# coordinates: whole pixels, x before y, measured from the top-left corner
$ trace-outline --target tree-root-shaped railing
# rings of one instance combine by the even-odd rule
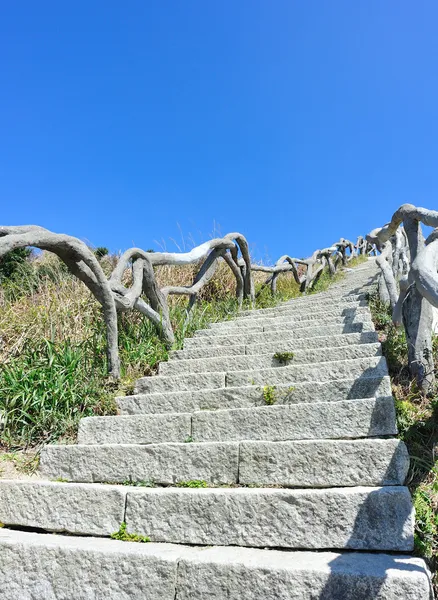
[[[271,291],[274,295],[277,289],[277,279],[283,273],[292,273],[294,279],[299,286],[302,293],[304,293],[311,290],[317,282],[325,268],[327,267],[331,275],[335,274],[340,264],[347,265],[352,258],[357,255],[353,243],[343,238],[330,247],[320,250],[316,250],[308,259],[298,259],[285,255],[279,258],[274,266],[270,266],[251,264],[251,270],[270,274],[261,287],[270,285]]]
[[[231,233],[223,237],[211,240],[185,253],[147,252],[137,248],[131,248],[122,255],[109,278],[106,277],[99,262],[92,251],[80,240],[71,236],[53,233],[39,226],[20,226],[16,227],[0,227],[0,258],[8,252],[15,249],[30,246],[53,252],[64,262],[72,274],[78,277],[89,289],[101,305],[107,333],[107,345],[108,367],[110,375],[115,378],[120,377],[120,366],[118,348],[118,332],[117,311],[121,312],[136,309],[152,321],[168,346],[174,343],[174,334],[169,313],[168,296],[173,294],[190,296],[187,310],[189,314],[201,289],[209,282],[218,267],[219,261],[223,259],[230,268],[236,280],[236,295],[240,306],[245,298],[254,303],[254,289],[248,245],[244,236],[239,233]],[[202,264],[191,286],[168,286],[160,289],[156,279],[154,267],[162,265],[191,265],[200,263]],[[126,287],[122,280],[127,266],[131,266],[132,280],[130,287]]]
[[[291,273],[304,294],[315,285],[326,267],[332,276],[341,265],[346,265],[359,252],[359,246],[343,238],[331,247],[315,251],[308,259],[297,259],[284,255],[272,266],[251,264],[247,240],[241,233],[231,233],[204,243],[185,253],[147,252],[138,248],[132,248],[123,253],[109,277],[107,277],[95,255],[85,243],[74,237],[55,233],[38,226],[19,226],[15,227],[0,227],[0,258],[12,250],[29,246],[35,247],[55,253],[65,264],[69,270],[85,284],[101,305],[107,333],[107,345],[108,367],[110,375],[115,378],[120,377],[120,365],[118,349],[118,326],[117,313],[136,309],[152,322],[168,347],[172,346],[175,340],[169,309],[169,295],[188,295],[187,315],[188,319],[201,290],[213,277],[221,261],[228,265],[236,281],[236,295],[239,305],[247,298],[253,305],[255,297],[252,272],[264,272],[270,274],[263,285],[269,285],[272,293],[276,293],[277,279],[283,273]],[[154,268],[164,265],[199,265],[199,269],[191,285],[159,287]],[[129,266],[131,270],[131,279],[128,286],[125,282],[124,274]],[[361,241],[360,251],[369,252],[369,247]]]
[[[424,392],[430,391],[434,382],[434,369],[432,349],[432,337],[433,307],[438,307],[438,212],[418,207],[405,203],[393,215],[390,223],[369,233],[366,237],[369,243],[374,244],[381,253],[377,261],[381,271],[379,282],[379,293],[382,301],[390,304],[393,310],[393,323],[398,326],[403,323],[408,344],[408,359],[410,372]],[[435,228],[426,240],[422,234],[421,223]]]

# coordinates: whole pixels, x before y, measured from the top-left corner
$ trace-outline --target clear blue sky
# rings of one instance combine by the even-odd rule
[[[352,238],[384,223],[403,201],[438,208],[438,3],[434,0],[300,0],[239,0],[170,2],[95,0],[69,2],[26,1],[2,3],[0,18],[0,170],[1,225],[38,223],[55,231],[69,233],[115,250],[135,245],[159,249],[155,241],[165,239],[168,249],[175,248],[169,238],[193,237],[197,243],[209,238],[216,221],[223,233],[238,230],[246,235],[258,258],[286,253],[303,256],[344,236]]]

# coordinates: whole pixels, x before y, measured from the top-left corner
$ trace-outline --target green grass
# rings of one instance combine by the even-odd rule
[[[415,535],[414,540],[416,553],[428,559],[431,568],[435,573],[435,585],[438,591],[436,572],[438,565],[438,417],[438,395],[436,390],[427,397],[422,394],[410,377],[407,365],[407,344],[403,329],[397,329],[392,325],[390,308],[380,302],[378,296],[374,295],[370,299],[370,307],[375,325],[382,343],[383,353],[387,360],[395,401],[399,436],[407,445],[411,459],[407,482],[411,492],[416,513]],[[435,365],[438,361],[438,345],[436,337],[433,345]]]
[[[151,541],[149,537],[131,533],[127,533],[127,526],[124,521],[120,526],[119,530],[110,535],[111,539],[128,542],[147,543]]]
[[[185,488],[207,488],[208,486],[207,482],[203,480],[190,480],[188,481],[181,481],[176,483],[176,487]]]
[[[294,353],[292,352],[276,352],[273,356],[273,358],[279,362],[280,364],[285,365],[289,364],[293,359],[294,357]]]

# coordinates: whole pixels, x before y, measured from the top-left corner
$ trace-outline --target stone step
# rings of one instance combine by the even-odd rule
[[[325,317],[336,317],[353,318],[354,316],[365,315],[369,318],[370,314],[370,310],[367,306],[355,308],[343,308],[326,310],[310,311],[305,311],[299,312],[291,310],[268,314],[260,314],[255,310],[253,315],[238,316],[227,321],[221,321],[210,324],[215,327],[221,324],[234,324],[237,326],[245,326],[249,323],[262,324],[270,324],[276,322],[303,322],[323,319]]]
[[[35,514],[24,520],[33,523],[32,527],[58,532],[94,534],[96,527],[94,516],[103,524],[106,536],[118,530],[120,523],[125,522],[127,532],[147,536],[154,542],[186,544],[311,549],[334,549],[408,551],[413,550],[413,521],[414,513],[408,489],[401,486],[336,488],[316,490],[297,490],[262,488],[200,489],[180,488],[136,488],[131,486],[119,495],[116,487],[71,484],[16,485],[12,481],[0,486],[0,493],[14,504],[5,512],[6,524],[24,526],[14,503],[19,502],[22,511],[32,509],[34,503],[41,502]],[[84,513],[78,513],[76,503],[81,504],[87,493],[97,499],[98,507],[94,506]],[[115,525],[115,529],[110,533],[107,527]],[[69,494],[64,488],[71,488]]]
[[[342,348],[359,344],[374,344],[378,342],[378,333],[374,331],[361,333],[341,334],[333,336],[291,339],[284,341],[269,342],[257,344],[221,346],[193,347],[187,349],[170,352],[169,356],[171,360],[175,359],[179,360],[216,357],[225,356],[250,355],[257,355],[288,351],[303,352],[315,350],[322,348]]]
[[[231,547],[195,547],[158,543],[140,544],[97,538],[43,534],[2,529],[0,533],[0,582],[3,600],[161,600],[265,600],[270,599],[293,600],[333,600],[338,599],[371,600],[430,600],[430,577],[424,561],[418,558],[379,553],[286,551]]]
[[[231,387],[215,389],[204,389],[197,391],[184,391],[150,394],[140,394],[115,398],[121,414],[156,414],[174,412],[194,412],[200,410],[213,410],[229,408],[243,408],[266,405],[264,397],[264,386],[247,386],[243,387]],[[364,376],[356,379],[342,379],[324,382],[295,382],[292,388],[289,384],[276,385],[277,404],[324,402],[333,402],[348,399],[358,399],[391,395],[390,377],[374,377]]]
[[[386,362],[383,357],[374,357],[310,364],[282,366],[271,368],[224,372],[200,373],[187,373],[179,375],[161,375],[141,378],[136,382],[135,393],[159,393],[171,391],[177,391],[200,390],[204,388],[212,389],[224,387],[239,387],[247,385],[265,385],[287,384],[292,385],[297,381],[327,381],[335,379],[355,378],[363,376],[363,372],[367,370],[367,375],[383,376],[388,374]]]
[[[325,303],[327,306],[331,301],[334,303],[344,303],[355,302],[363,300],[367,300],[368,292],[354,293],[349,293],[342,295],[338,290],[334,290],[328,294],[328,292],[324,293],[306,295],[286,301],[283,305],[294,305],[296,306],[317,303]]]
[[[214,485],[228,485],[240,483],[259,485],[259,480],[272,480],[267,485],[286,485],[290,487],[321,487],[367,485],[399,485],[405,477],[407,465],[405,447],[399,440],[374,438],[353,440],[307,440],[280,442],[272,442],[269,464],[260,459],[260,453],[267,451],[268,442],[250,441],[235,442],[169,443],[142,445],[113,444],[93,445],[51,445],[44,448],[41,455],[41,472],[47,479],[89,483],[153,482],[158,485],[173,485],[179,482],[201,480]]]
[[[224,335],[204,336],[198,336],[184,339],[184,348],[191,348],[195,346],[202,347],[215,345],[219,346],[259,344],[261,343],[283,341],[293,339],[309,339],[315,337],[322,338],[336,335],[374,331],[374,325],[370,322],[363,323],[351,323],[330,325],[318,327],[313,327],[291,330],[256,332],[235,332]]]
[[[395,416],[394,401],[390,396],[377,399],[348,400],[331,403],[305,403],[290,405],[228,409],[213,411],[199,411],[194,413],[95,417],[88,417],[81,420],[78,435],[78,444],[146,444],[164,442],[183,442],[190,438],[197,442],[254,440],[281,441],[285,440],[354,438],[395,435],[397,431]],[[275,390],[271,402],[275,403]]]
[[[294,331],[299,331],[311,329],[315,329],[333,325],[337,325],[344,326],[357,323],[371,323],[371,319],[370,315],[364,316],[360,315],[356,316],[355,315],[346,317],[342,316],[322,318],[317,320],[305,321],[298,320],[292,323],[289,319],[269,321],[267,324],[263,321],[251,321],[237,326],[234,321],[226,321],[210,325],[209,328],[197,330],[194,337],[223,335],[235,333],[237,334],[249,332],[255,333],[259,332],[282,331],[288,328]]]
[[[275,315],[284,313],[299,314],[307,314],[311,312],[320,312],[324,310],[324,307],[328,307],[330,311],[337,311],[341,312],[349,309],[353,310],[359,308],[368,308],[368,303],[366,299],[360,299],[362,300],[348,302],[348,303],[339,301],[335,302],[320,301],[318,304],[312,304],[308,305],[302,303],[295,305],[289,302],[282,303],[274,307],[259,309],[242,310],[237,315],[242,318],[249,317],[256,315],[264,316]]]
[[[175,360],[159,363],[159,375],[169,375],[185,373],[234,371],[284,366],[286,364],[305,364],[313,362],[322,362],[371,357],[381,356],[381,344],[360,344],[349,346],[303,350],[296,350],[292,343],[288,343],[288,351],[293,352],[293,357],[283,362],[279,359],[274,357],[277,352],[286,352],[274,345],[275,350],[268,354],[262,354],[246,356],[234,356],[196,359],[188,358],[184,360]]]
[[[187,544],[220,545],[306,549],[345,549],[391,551],[413,551],[414,512],[408,488],[398,486],[383,488],[346,488],[315,490],[243,489],[163,489],[135,490],[128,494],[126,517],[127,530],[150,536],[153,541]]]

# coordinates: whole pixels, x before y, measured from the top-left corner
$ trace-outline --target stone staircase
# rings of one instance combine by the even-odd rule
[[[41,454],[42,481],[0,481],[0,556],[0,600],[98,600],[102,599],[219,600],[372,600],[430,600],[430,579],[423,560],[409,556],[413,549],[414,514],[409,490],[403,485],[410,462],[405,445],[396,438],[395,412],[387,369],[367,308],[366,294],[377,269],[371,259],[326,292],[296,299],[276,308],[245,312],[235,320],[213,324],[186,341],[184,350],[173,352],[169,361],[160,365],[159,376],[139,379],[134,395],[118,399],[121,416],[85,418],[81,421],[77,445],[49,445]],[[124,522],[128,532],[151,538],[151,543],[130,543],[108,539]]]

